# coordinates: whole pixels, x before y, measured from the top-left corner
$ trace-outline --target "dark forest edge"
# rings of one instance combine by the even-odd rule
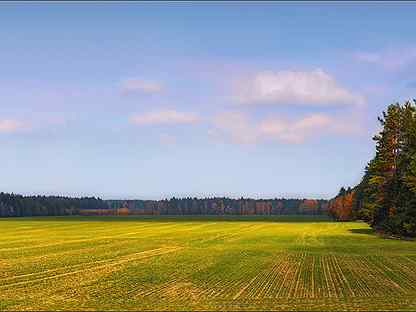
[[[376,142],[375,155],[366,166],[364,175],[358,185],[349,189],[342,188],[337,196],[329,202],[329,214],[339,221],[346,221],[360,219],[366,221],[378,232],[389,235],[405,237],[416,237],[416,105],[416,99],[402,104],[397,103],[389,105],[386,111],[378,119],[382,128],[372,139]]]
[[[250,199],[246,198],[234,199],[222,197],[200,199],[196,198],[175,198],[160,200],[103,200],[99,198],[91,197],[76,198],[55,196],[26,196],[4,193],[0,193],[0,217],[48,216],[79,215],[110,216],[143,215],[216,215],[328,215],[328,201],[311,199]]]

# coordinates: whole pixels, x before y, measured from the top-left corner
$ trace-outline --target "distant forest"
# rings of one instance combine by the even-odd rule
[[[324,200],[300,199],[281,199],[257,200],[253,199],[209,198],[202,199],[192,198],[174,198],[163,200],[104,200],[93,197],[76,198],[52,196],[26,196],[4,193],[0,193],[0,217],[41,216],[84,215],[227,215],[294,215],[298,214],[317,215],[328,213],[328,201]]]
[[[342,188],[339,193],[329,204],[329,213],[338,220],[344,221],[356,219],[363,219],[378,231],[394,235],[416,237],[416,231],[416,100],[401,104],[397,103],[389,106],[378,119],[382,128],[380,132],[374,136],[375,145],[375,154],[366,167],[361,182],[355,187],[346,189]]]
[[[107,208],[106,202],[100,199],[92,197],[75,198],[55,196],[26,196],[4,193],[0,193],[0,217],[40,216],[49,216],[72,215],[78,215],[81,209],[103,209]]]
[[[271,215],[294,214],[327,214],[328,210],[328,202],[325,200],[299,199],[245,199],[247,198],[234,199],[222,197],[222,198],[217,197],[215,198],[206,198],[202,199],[194,198],[174,198],[167,200],[152,201],[134,200],[121,201],[117,200],[107,201],[111,210],[127,209],[129,214],[142,215],[223,215],[227,214],[232,215]]]

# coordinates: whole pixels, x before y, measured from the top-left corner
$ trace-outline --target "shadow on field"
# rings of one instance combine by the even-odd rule
[[[295,223],[318,222],[328,222],[332,221],[328,216],[322,215],[296,215],[252,216],[230,215],[187,215],[177,216],[173,215],[153,216],[136,216],[133,215],[129,216],[66,216],[32,217],[10,218],[4,218],[11,220],[50,221],[65,221],[96,222],[256,222],[256,221],[260,222]]]
[[[374,235],[375,234],[374,230],[370,228],[371,229],[350,229],[348,230],[352,233],[359,234]]]

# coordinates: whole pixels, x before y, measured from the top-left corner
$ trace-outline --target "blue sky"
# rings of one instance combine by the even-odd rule
[[[411,3],[324,3],[319,4],[247,3],[65,3],[8,3],[0,5],[0,161],[3,165],[0,191],[30,194],[96,195],[105,198],[134,198],[155,199],[173,196],[294,197],[329,198],[343,185],[353,185],[359,181],[367,161],[372,157],[374,148],[371,138],[378,128],[376,116],[390,103],[415,97],[416,79],[415,5]]]

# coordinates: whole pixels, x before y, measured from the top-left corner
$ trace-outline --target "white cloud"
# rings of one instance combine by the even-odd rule
[[[275,72],[267,71],[258,73],[247,79],[240,81],[235,84],[235,97],[239,103],[246,104],[272,104],[316,106],[355,105],[361,105],[365,103],[365,99],[361,96],[353,93],[340,85],[333,77],[321,69],[311,71],[281,71]]]
[[[180,112],[173,110],[164,110],[160,111],[149,112],[139,115],[133,116],[130,118],[130,122],[137,125],[152,125],[185,124],[190,124],[199,122],[200,118],[197,114],[188,112]]]
[[[310,139],[314,139],[326,135],[336,134],[337,135],[347,135],[360,133],[361,129],[356,123],[353,123],[347,119],[343,119],[323,114],[311,114],[296,120],[292,120],[281,118],[271,118],[257,122],[252,121],[244,114],[240,112],[227,112],[216,117],[214,121],[214,127],[212,134],[238,144],[251,144],[268,141],[273,141],[290,144],[298,144],[303,143]]]
[[[123,94],[139,93],[148,94],[158,94],[162,92],[163,90],[163,86],[159,83],[152,81],[148,81],[137,79],[128,79],[123,82],[121,87],[122,89]]]
[[[29,125],[23,122],[17,120],[7,119],[3,119],[5,120],[0,120],[0,133],[13,133],[22,130],[26,129],[30,126]]]

